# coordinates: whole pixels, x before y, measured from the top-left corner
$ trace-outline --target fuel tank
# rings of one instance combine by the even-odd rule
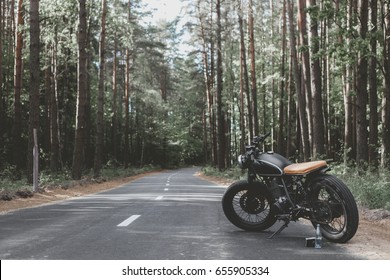
[[[287,166],[292,164],[289,160],[282,156],[276,153],[272,152],[269,152],[262,154],[258,157],[254,163],[254,168],[256,173],[261,176],[282,176],[283,174],[283,169]]]

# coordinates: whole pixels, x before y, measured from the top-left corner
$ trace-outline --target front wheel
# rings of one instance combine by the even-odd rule
[[[310,184],[310,188],[312,192],[312,216],[311,220],[313,225],[320,224],[323,236],[329,241],[337,243],[344,243],[350,240],[355,234],[358,228],[359,218],[357,206],[354,197],[346,185],[339,179],[331,175],[323,175]]]
[[[232,184],[226,191],[222,199],[222,204],[224,213],[231,223],[240,228],[249,231],[262,231],[272,226],[277,221],[272,207],[272,196],[264,184],[257,182],[250,185],[247,181],[239,181]]]

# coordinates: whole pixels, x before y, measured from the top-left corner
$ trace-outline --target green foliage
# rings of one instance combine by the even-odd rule
[[[9,190],[19,190],[27,187],[27,182],[26,178],[20,179],[20,172],[18,172],[15,166],[9,165],[11,166],[7,166],[2,169],[0,169],[0,192],[6,191]]]
[[[11,165],[7,165],[9,166],[6,166],[2,169],[0,169],[0,178],[7,178],[8,180],[15,181],[19,180],[19,176],[20,177],[18,173],[19,173],[16,167],[17,166]]]
[[[230,168],[226,169],[222,171],[219,171],[219,169],[212,166],[206,166],[202,168],[202,172],[207,176],[219,177],[221,178],[234,180],[238,180],[245,179],[246,177],[246,173],[244,173],[242,169],[241,170],[238,166],[234,166]]]
[[[132,166],[128,168],[115,167],[108,165],[106,165],[106,167],[102,169],[101,176],[102,179],[107,180],[118,178],[127,177],[136,175],[155,170],[157,170],[161,167],[150,165],[146,165],[140,168]]]
[[[155,170],[159,170],[160,166],[146,165],[141,168],[132,166],[125,168],[119,167],[111,162],[102,169],[101,176],[98,178],[93,178],[93,170],[84,174],[83,181],[87,181],[95,182],[96,179],[99,181],[106,181],[119,178],[123,178],[132,176]],[[51,187],[56,187],[67,186],[77,184],[77,181],[73,181],[71,177],[71,170],[64,170],[59,173],[54,173],[45,171],[41,172],[39,180],[40,188]],[[32,187],[27,184],[26,178],[16,179],[13,176],[12,167],[1,170],[0,176],[0,192],[14,192],[21,190],[32,189]]]
[[[332,166],[332,173],[342,179],[351,190],[353,194],[360,204],[371,209],[382,208],[390,211],[390,175],[387,170],[381,170],[374,172],[359,172],[354,168],[346,167],[343,165]]]

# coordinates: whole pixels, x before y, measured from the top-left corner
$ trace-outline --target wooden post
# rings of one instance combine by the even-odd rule
[[[39,157],[38,144],[37,133],[37,129],[33,129],[34,144],[33,151],[33,191],[36,192],[38,191],[39,183]]]

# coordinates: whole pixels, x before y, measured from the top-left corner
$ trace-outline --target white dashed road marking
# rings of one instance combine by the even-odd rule
[[[129,225],[141,216],[142,215],[133,215],[121,223],[116,226],[118,227],[127,227]]]

